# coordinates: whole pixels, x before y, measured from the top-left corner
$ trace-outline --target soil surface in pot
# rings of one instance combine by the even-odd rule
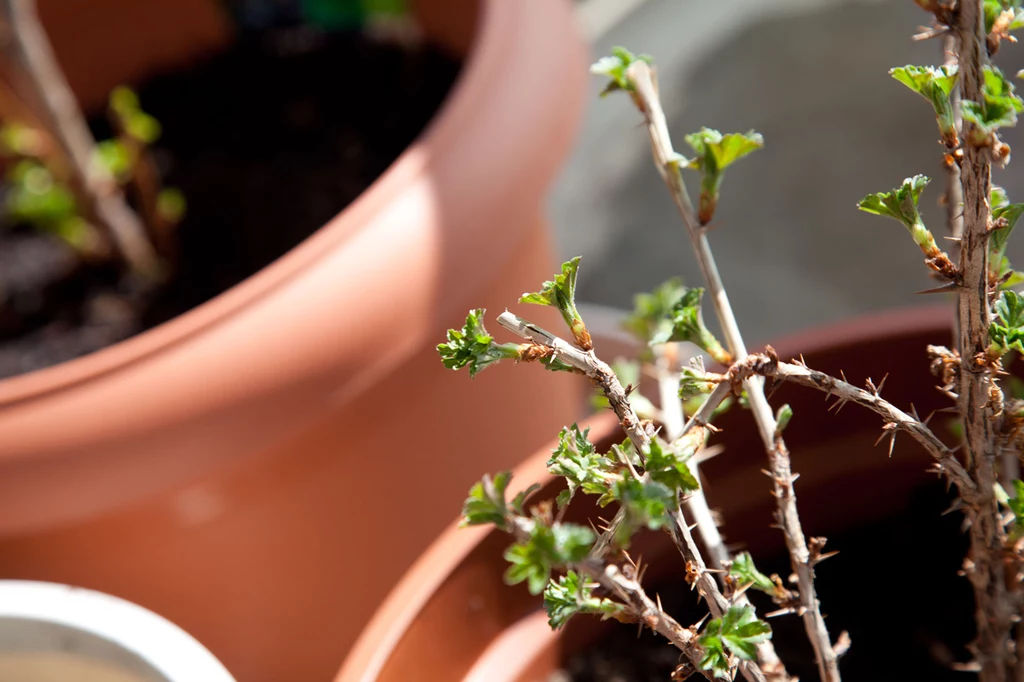
[[[257,272],[303,240],[359,196],[411,144],[437,112],[458,74],[460,64],[429,48],[413,50],[376,42],[356,33],[319,34],[302,29],[243,35],[232,49],[188,71],[156,78],[138,89],[142,107],[160,121],[163,132],[153,150],[166,185],[182,189],[189,208],[178,230],[179,263],[171,279],[157,294],[145,294],[113,265],[84,265],[71,248],[52,235],[18,225],[0,232],[0,378],[44,368],[94,351],[166,321],[206,301]],[[109,125],[102,118],[93,122],[97,140],[111,137]]]
[[[882,522],[829,536],[827,549],[841,552],[818,566],[818,592],[833,639],[843,630],[849,631],[853,646],[840,662],[840,671],[847,680],[897,681],[918,680],[962,682],[966,673],[952,669],[953,662],[970,660],[966,645],[974,635],[972,590],[966,579],[957,575],[967,550],[967,537],[961,530],[962,516],[954,513],[942,515],[952,500],[941,481],[919,489],[902,512]],[[639,636],[635,627],[616,626],[594,644],[568,660],[558,682],[667,682],[679,661],[678,651],[646,631]],[[790,673],[806,681],[820,679],[799,617],[788,615],[771,619],[774,645]],[[688,587],[679,583],[648,591],[660,594],[665,609],[685,623],[697,620],[703,612]],[[766,573],[790,574],[786,555],[766,560],[754,557],[759,569]],[[760,594],[750,594],[760,614],[772,611],[772,603]]]

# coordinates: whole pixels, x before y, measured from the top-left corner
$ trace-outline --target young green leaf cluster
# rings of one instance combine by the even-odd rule
[[[632,86],[626,75],[628,68],[636,61],[652,62],[649,55],[636,55],[622,47],[615,47],[612,51],[612,55],[603,57],[590,67],[591,73],[607,77],[609,81],[600,95],[604,96],[617,90],[631,90]]]
[[[999,128],[1016,126],[1017,114],[1024,110],[1024,101],[1014,92],[1015,88],[997,67],[986,65],[983,71],[980,102],[966,100],[961,103],[961,113],[964,120],[974,124],[970,141],[977,146],[998,149],[998,139],[995,134]],[[1009,153],[1008,148],[1005,153],[1000,153],[997,160],[1006,163]]]
[[[747,661],[756,660],[756,645],[770,638],[771,631],[767,623],[758,619],[750,606],[732,606],[721,618],[717,618],[708,623],[698,642],[705,649],[705,656],[702,662],[702,669],[715,671],[715,675],[730,680],[728,672],[734,668],[733,657]]]
[[[923,97],[932,104],[936,117],[943,143],[950,149],[956,148],[959,143],[953,107],[952,96],[957,79],[957,70],[956,66],[926,67],[908,65],[891,69],[889,73],[892,77]]]
[[[881,192],[868,195],[858,203],[858,208],[865,212],[894,219],[902,223],[909,231],[914,241],[926,256],[926,264],[940,275],[952,281],[957,281],[958,276],[957,269],[947,254],[939,249],[932,233],[927,229],[919,212],[919,197],[931,179],[923,175],[916,175],[903,181],[901,185],[888,192]]]
[[[702,225],[710,223],[715,213],[725,169],[736,161],[764,146],[763,136],[755,132],[723,134],[716,130],[703,127],[699,132],[690,134],[684,138],[693,149],[696,155],[689,163],[689,167],[701,171],[701,190],[699,200],[698,217]]]

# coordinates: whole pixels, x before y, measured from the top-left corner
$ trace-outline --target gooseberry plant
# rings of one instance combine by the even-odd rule
[[[677,279],[636,298],[636,309],[624,325],[648,347],[641,359],[645,373],[658,377],[658,406],[632,392],[637,365],[610,366],[600,359],[574,300],[580,259],[568,260],[554,279],[519,301],[555,307],[570,330],[568,340],[508,311],[497,316],[497,324],[521,339],[518,343],[497,343],[484,326],[484,310],[472,310],[461,330],[452,329],[438,350],[448,368],[468,367],[472,375],[499,361],[539,362],[547,369],[585,374],[600,391],[599,404],[614,410],[627,439],[601,453],[576,424],[564,428],[548,463],[549,472],[564,479],[567,487],[554,501],[533,501],[534,487],[509,497],[509,472],[486,476],[472,488],[464,507],[464,525],[491,524],[513,536],[506,579],[540,594],[554,629],[580,613],[640,624],[662,635],[683,654],[674,680],[696,674],[729,680],[739,673],[749,680],[792,680],[772,645],[770,626],[745,597],[749,589],[766,593],[778,607],[771,615],[794,614],[802,620],[822,681],[840,681],[840,657],[852,644],[847,633],[829,633],[815,589],[815,566],[829,556],[824,538],[804,536],[784,431],[793,414],[786,404],[773,411],[765,395],[765,382],[789,382],[826,393],[841,405],[851,401],[880,415],[891,452],[897,433],[907,433],[932,456],[934,471],[947,479],[956,492],[971,544],[963,572],[973,587],[976,611],[973,661],[961,664],[987,682],[1024,678],[1024,533],[1024,482],[1020,482],[1024,402],[1011,396],[1004,364],[1011,353],[1024,353],[1024,296],[1012,289],[1024,280],[1006,259],[1006,241],[1024,209],[991,183],[991,170],[1009,162],[1010,148],[999,136],[1024,108],[1010,81],[989,59],[1024,21],[1018,0],[914,0],[935,19],[923,37],[943,37],[954,60],[939,67],[904,66],[889,74],[931,104],[938,124],[942,162],[949,174],[945,201],[954,203],[949,226],[956,259],[943,250],[919,213],[919,202],[930,179],[916,174],[892,190],[866,195],[857,208],[904,224],[939,284],[934,291],[953,293],[957,302],[956,348],[930,346],[926,349],[943,391],[955,402],[963,441],[955,447],[944,442],[912,408],[907,413],[881,397],[882,385],[868,379],[864,389],[809,367],[802,359],[784,362],[771,347],[752,354],[746,348],[707,240],[727,167],[765,144],[756,132],[725,134],[706,128],[684,138],[692,150],[687,157],[673,148],[659,96],[652,59],[618,48],[591,68],[609,81],[604,94],[619,91],[630,98],[643,117],[656,166],[678,210],[704,276],[704,288],[687,288]],[[775,505],[774,525],[782,530],[793,575],[788,583],[759,571],[750,553],[733,555],[724,544],[700,486],[698,461],[714,430],[712,421],[725,402],[737,398],[748,407],[764,447]],[[686,563],[685,579],[708,605],[708,617],[690,625],[678,622],[647,594],[627,551],[641,529],[666,530]],[[614,518],[597,529],[565,522],[565,509],[578,495],[593,495],[600,506],[616,505]],[[678,344],[692,344],[726,369],[709,372],[700,359],[681,364]],[[702,312],[705,288],[723,332],[724,344],[704,325]],[[695,210],[683,177],[688,170],[699,173],[699,199]]]

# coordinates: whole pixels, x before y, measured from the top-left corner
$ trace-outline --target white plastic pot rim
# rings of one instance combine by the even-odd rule
[[[200,643],[172,622],[131,602],[102,593],[72,586],[45,582],[0,580],[0,619],[14,618],[60,625],[104,639],[134,654],[158,673],[173,682],[200,680],[207,682],[235,682],[224,666]]]

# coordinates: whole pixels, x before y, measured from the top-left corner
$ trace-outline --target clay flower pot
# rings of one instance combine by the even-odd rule
[[[63,679],[84,682],[193,682],[235,682],[223,666],[197,641],[169,621],[132,603],[101,593],[65,585],[27,581],[0,581],[0,678],[28,682]]]
[[[456,9],[447,42],[473,42],[459,80],[430,128],[352,205],[295,249],[245,282],[168,323],[84,358],[0,383],[0,576],[76,584],[117,595],[167,616],[208,645],[241,682],[326,679],[335,670],[367,619],[401,574],[455,513],[463,490],[483,469],[508,467],[578,413],[584,385],[550,381],[544,373],[497,367],[472,382],[444,371],[433,349],[474,304],[501,305],[555,272],[542,205],[547,188],[572,139],[586,82],[585,53],[574,31],[571,2],[546,0],[483,0],[475,4],[444,2],[435,7]],[[504,430],[502,441],[486,452],[467,452],[461,445],[491,436]],[[521,416],[514,426],[503,415]]]
[[[507,564],[502,555],[510,542],[506,534],[483,527],[460,529],[453,525],[425,552],[377,612],[341,670],[335,682],[397,682],[416,678],[441,682],[544,682],[573,654],[615,625],[579,616],[563,632],[551,632],[538,597],[530,596],[523,585],[508,587],[502,580]],[[876,415],[851,405],[839,414],[828,413],[820,393],[784,384],[774,398],[792,405],[795,415],[785,434],[800,476],[797,491],[805,529],[812,535],[830,535],[884,519],[905,505],[911,490],[935,478],[924,472],[931,460],[915,443],[898,439],[892,460],[882,446],[873,447],[881,426]],[[885,385],[885,397],[898,406],[913,401],[921,413],[944,406],[928,370],[925,345],[951,339],[949,310],[924,309],[871,316],[780,341],[775,346],[782,358],[802,352],[810,366],[837,374],[841,368],[854,383],[892,371]],[[757,557],[785,551],[779,531],[769,528],[774,504],[763,472],[763,450],[749,414],[735,408],[715,421],[724,430],[714,441],[725,445],[725,452],[701,466],[710,505],[721,512],[727,541],[740,542]],[[639,537],[633,548],[647,566],[644,582],[650,590],[666,574],[676,581],[683,572],[676,551],[662,532]],[[536,482],[544,486],[535,499],[552,499],[562,487],[545,472],[551,449],[542,449],[515,468],[511,489],[519,491]],[[614,415],[607,411],[580,425],[591,427],[590,440],[604,450],[623,438]],[[695,622],[704,612],[692,614]]]

